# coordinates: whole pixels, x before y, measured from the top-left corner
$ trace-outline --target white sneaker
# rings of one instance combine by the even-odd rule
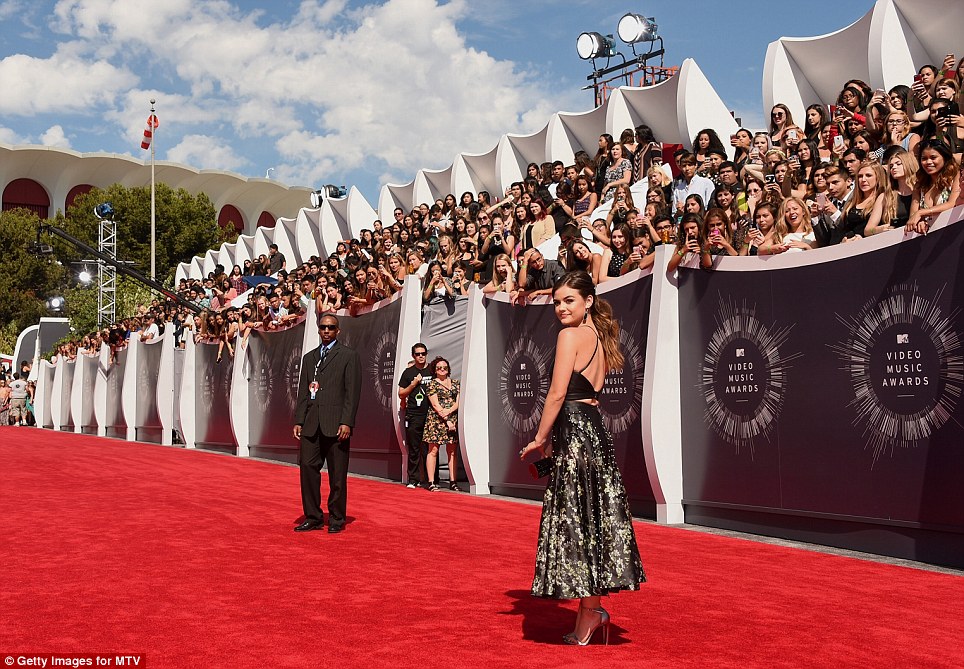
[[[410,489],[414,489],[417,488],[416,484],[413,482],[409,482],[406,486],[406,488]]]

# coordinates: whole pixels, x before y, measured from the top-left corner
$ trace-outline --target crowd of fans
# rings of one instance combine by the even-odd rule
[[[692,140],[692,150],[680,150],[669,156],[647,125],[600,136],[595,156],[578,150],[569,162],[529,163],[525,177],[494,199],[488,192],[451,194],[408,210],[396,208],[389,226],[377,220],[356,239],[342,241],[328,257],[314,257],[293,269],[275,244],[268,253],[229,270],[220,266],[203,279],[183,279],[177,287],[178,294],[203,309],[199,316],[173,302],[152,302],[133,317],[61,347],[59,354],[74,358],[80,349],[94,354],[106,343],[114,354],[134,334],[147,341],[173,326],[178,346],[188,337],[219,344],[218,361],[245,342],[251,330],[282,330],[308,317],[345,309],[351,313],[395,294],[406,281],[418,281],[425,303],[466,295],[474,282],[488,295],[504,292],[516,303],[547,293],[556,279],[568,270],[585,269],[598,284],[653,264],[655,246],[674,245],[668,272],[682,265],[712,268],[714,256],[763,256],[849,243],[898,227],[924,233],[938,214],[962,202],[959,164],[964,143],[964,116],[960,114],[962,66],[949,54],[940,67],[925,64],[910,84],[875,90],[860,80],[846,81],[832,104],[810,104],[803,119],[795,122],[787,105],[774,105],[766,131],[737,130],[725,143],[713,129],[702,129]]]

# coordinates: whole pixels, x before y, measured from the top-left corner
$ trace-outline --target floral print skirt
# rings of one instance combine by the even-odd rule
[[[532,593],[540,597],[568,599],[601,595],[620,590],[638,590],[645,577],[635,536],[628,499],[616,461],[612,440],[602,421],[598,408],[581,402],[566,401],[553,428],[552,443],[554,464],[544,496]]]

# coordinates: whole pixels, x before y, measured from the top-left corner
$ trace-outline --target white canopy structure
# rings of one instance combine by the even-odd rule
[[[513,182],[522,180],[528,163],[561,160],[568,163],[579,149],[595,156],[599,134],[618,135],[623,129],[648,124],[659,141],[691,147],[691,140],[702,128],[712,128],[723,138],[737,130],[735,119],[694,60],[686,59],[674,77],[650,87],[618,87],[601,106],[587,112],[557,112],[538,131],[528,135],[505,134],[488,152],[473,154],[459,153],[448,167],[419,170],[408,183],[383,185],[376,208],[354,187],[344,199],[324,201],[320,209],[305,209],[309,188],[286,188],[276,182],[162,163],[158,177],[171,185],[209,192],[217,207],[230,202],[244,214],[246,233],[237,242],[180,265],[175,278],[199,278],[216,263],[227,267],[266,252],[268,243],[277,243],[291,264],[333,252],[338,241],[356,237],[378,217],[388,226],[394,223],[393,211],[397,206],[407,210],[450,193],[489,191],[495,200]],[[959,45],[959,29],[964,23],[964,3],[959,0],[878,0],[870,12],[851,25],[820,37],[782,38],[768,45],[763,82],[763,98],[766,109],[781,101],[800,119],[807,104],[833,102],[847,78],[860,78],[875,87],[888,88],[899,83],[909,83],[919,66],[928,63],[938,64]],[[84,154],[43,147],[0,147],[0,184],[18,176],[37,174],[46,179],[55,204],[63,203],[71,184],[84,181],[96,185],[147,183],[144,164],[123,156]],[[293,219],[277,218],[275,228],[254,228],[252,216],[271,210],[298,212]]]
[[[805,38],[782,38],[770,44],[766,55],[763,84],[763,101],[767,111],[776,103],[785,103],[795,118],[802,118],[806,106],[817,103],[829,104],[835,101],[846,80],[854,78],[864,80],[873,87],[888,89],[899,84],[909,85],[918,69],[925,64],[933,64],[939,67],[947,53],[959,53],[961,29],[964,25],[964,4],[958,0],[879,0],[867,14],[849,26],[825,35]]]

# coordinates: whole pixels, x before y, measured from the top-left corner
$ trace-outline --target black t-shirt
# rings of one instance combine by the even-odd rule
[[[558,261],[546,259],[542,270],[535,270],[531,266],[527,268],[526,284],[525,290],[541,290],[552,288],[556,281],[566,273],[565,269]]]
[[[275,274],[282,269],[285,263],[285,256],[279,251],[271,256],[269,260],[270,266],[270,270],[271,274]]]
[[[399,381],[399,388],[406,388],[411,385],[414,379],[418,374],[423,376],[421,384],[413,390],[406,398],[406,417],[426,416],[430,405],[428,399],[426,388],[426,384],[431,377],[429,369],[427,368],[420,369],[413,365],[405,369]]]

